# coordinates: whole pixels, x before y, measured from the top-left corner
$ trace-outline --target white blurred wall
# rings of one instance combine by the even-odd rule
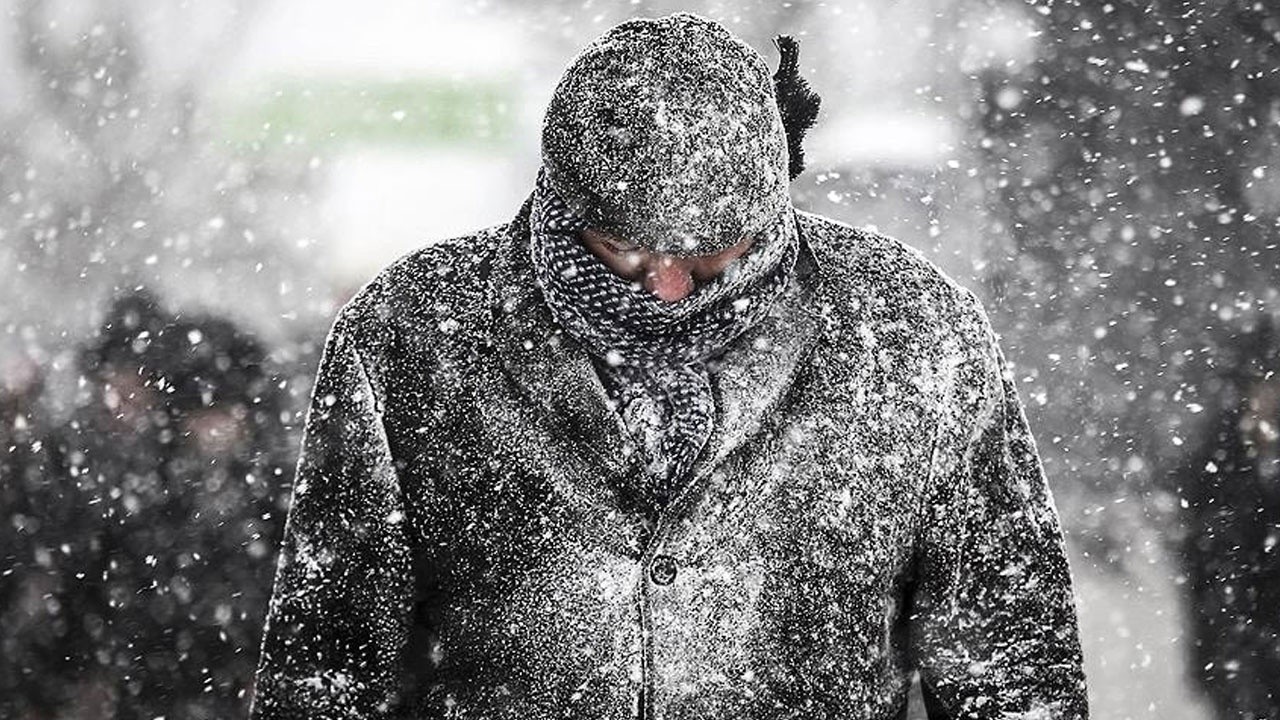
[[[228,69],[224,91],[231,102],[249,102],[268,94],[282,82],[325,84],[329,81],[398,83],[423,78],[458,83],[504,83],[517,89],[527,86],[524,80],[530,47],[517,22],[463,3],[388,0],[357,5],[333,0],[276,0],[256,21],[235,66]],[[504,221],[517,210],[533,177],[533,162],[528,149],[528,135],[516,141],[480,145],[425,142],[416,146],[383,143],[377,138],[350,137],[338,148],[316,148],[316,161],[326,165],[325,184],[316,195],[333,277],[348,287],[364,281],[392,259],[424,244]],[[413,109],[377,108],[381,111],[412,113]],[[523,98],[516,94],[514,105],[523,106]]]

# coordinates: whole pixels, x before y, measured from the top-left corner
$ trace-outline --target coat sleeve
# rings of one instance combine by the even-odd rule
[[[976,298],[966,291],[969,313],[960,323],[965,361],[957,362],[949,411],[939,424],[917,551],[917,579],[911,604],[909,638],[930,719],[1085,720],[1088,710],[1075,603],[1060,523],[1021,401],[990,323]]]
[[[281,547],[255,682],[251,720],[385,718],[398,703],[403,649],[408,631],[412,584],[401,493],[382,420],[381,402],[351,338],[354,323],[340,317],[327,339],[306,422],[302,451]]]

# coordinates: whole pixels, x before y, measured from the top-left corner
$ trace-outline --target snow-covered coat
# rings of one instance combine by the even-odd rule
[[[621,451],[625,432],[584,349],[555,325],[531,277],[527,202],[512,222],[425,248],[388,267],[343,309],[328,339],[313,399],[258,671],[252,718],[583,718],[887,719],[904,717],[912,671],[919,670],[934,718],[1083,718],[1088,715],[1076,616],[1060,525],[1014,382],[980,302],[912,249],[893,239],[808,213],[798,213],[802,250],[798,270],[771,317],[734,343],[713,379],[718,406],[714,432],[687,484],[653,530],[619,506],[614,488],[641,468]]]

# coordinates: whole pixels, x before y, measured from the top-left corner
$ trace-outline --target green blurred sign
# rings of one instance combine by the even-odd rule
[[[346,143],[419,146],[426,145],[487,145],[504,143],[511,138],[512,89],[508,84],[489,81],[458,81],[429,78],[403,81],[312,80],[290,79],[270,84],[265,92],[250,95],[237,105],[226,128],[232,142],[271,145],[305,145],[311,147]]]

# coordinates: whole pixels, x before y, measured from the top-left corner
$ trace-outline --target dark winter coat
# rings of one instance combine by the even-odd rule
[[[343,309],[328,339],[310,414],[257,677],[253,718],[774,718],[903,718],[912,671],[918,669],[937,718],[1086,718],[1087,712],[1075,609],[1060,525],[1015,386],[980,302],[902,242],[802,212],[800,270],[770,318],[736,342],[713,377],[718,407],[715,430],[687,485],[652,532],[614,493],[639,464],[621,453],[624,432],[586,352],[554,325],[530,274],[527,202],[513,222],[425,248],[387,268]]]

